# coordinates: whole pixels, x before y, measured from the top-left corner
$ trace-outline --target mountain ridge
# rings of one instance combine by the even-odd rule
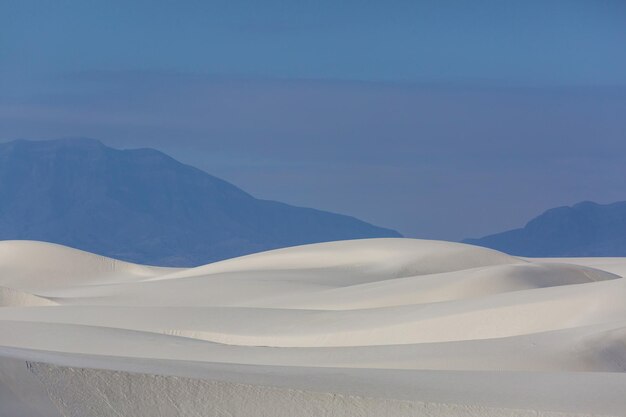
[[[275,201],[258,199],[230,183],[189,165],[184,164],[157,150],[149,148],[119,150],[107,146],[98,140],[85,138],[68,138],[43,141],[18,140],[0,143],[0,240],[38,240],[61,244],[127,261],[172,266],[191,266],[265,250],[325,241],[377,237],[401,237],[394,230],[377,227],[350,216],[294,206]]]
[[[534,257],[575,257],[598,256],[626,256],[626,200],[607,204],[600,204],[590,201],[583,201],[571,206],[562,206],[553,208],[530,220],[524,227],[473,239],[466,239],[462,242],[503,251],[512,255]]]

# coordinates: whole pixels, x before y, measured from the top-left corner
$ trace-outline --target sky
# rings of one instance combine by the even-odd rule
[[[516,228],[548,208],[589,200],[604,202],[626,200],[626,4],[623,0],[331,1],[127,1],[3,0],[0,4],[0,140],[92,137],[118,148],[153,147],[229,181],[256,196],[353,215],[412,237],[458,240]]]

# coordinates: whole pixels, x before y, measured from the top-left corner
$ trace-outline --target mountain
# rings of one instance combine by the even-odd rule
[[[525,227],[476,239],[467,239],[463,242],[495,249],[514,255],[533,257],[549,257],[626,256],[626,202],[618,202],[604,205],[591,202],[583,202],[570,207],[566,206],[550,209],[529,222]]]
[[[265,250],[296,245],[336,240],[381,237],[400,237],[395,231],[374,226],[352,217],[306,208],[295,207],[279,202],[257,199],[233,185],[193,167],[183,164],[154,149],[116,150],[92,139],[63,139],[47,141],[18,140],[0,144],[0,240],[19,239],[38,240],[57,243],[124,260],[155,265],[191,266]]]

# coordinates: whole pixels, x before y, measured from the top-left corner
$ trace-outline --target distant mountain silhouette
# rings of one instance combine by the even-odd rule
[[[495,249],[511,254],[530,257],[611,256],[626,256],[626,202],[619,202],[603,205],[591,202],[583,202],[570,207],[560,207],[549,210],[532,220],[523,228],[492,235],[477,239],[467,239],[463,242]]]
[[[90,139],[64,139],[48,141],[33,141],[19,140],[0,144],[0,240],[24,239],[54,242],[124,260],[157,265],[189,266],[275,248],[333,240],[380,237],[400,237],[395,231],[374,226],[352,217],[255,198],[231,184],[190,166],[185,165],[158,151],[151,149],[117,150]]]

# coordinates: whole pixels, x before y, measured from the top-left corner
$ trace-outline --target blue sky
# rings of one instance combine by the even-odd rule
[[[284,1],[4,1],[0,5],[0,139],[89,136],[118,147],[155,147],[231,181],[259,197],[351,214],[412,236],[455,240],[516,227],[545,208],[589,199],[602,202],[626,200],[626,2],[620,1]]]

